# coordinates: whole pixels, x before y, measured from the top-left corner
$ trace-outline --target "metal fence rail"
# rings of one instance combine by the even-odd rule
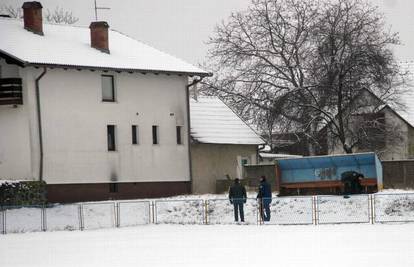
[[[317,224],[329,224],[352,223],[369,223],[371,215],[370,206],[370,200],[369,195],[352,195],[347,198],[340,196],[317,196],[317,201],[316,205],[317,209],[316,213],[317,215]]]
[[[0,207],[0,234],[42,231],[81,230],[135,226],[153,223],[158,224],[235,224],[234,207],[227,199],[166,199],[153,201],[128,201],[36,206],[6,206]],[[291,225],[304,224],[376,223],[407,222],[414,222],[414,193],[396,194],[351,195],[349,199],[341,196],[279,197],[273,198],[270,205],[271,217],[265,224]],[[251,198],[246,200],[244,207],[245,224],[261,224],[260,205],[256,199]]]
[[[414,222],[414,193],[406,193],[404,194],[377,194],[373,196],[374,216],[374,220],[376,223],[395,222]]]
[[[203,199],[185,199],[183,200],[159,200],[154,202],[154,223],[159,224],[167,224],[165,223],[174,224],[205,224],[205,207]]]

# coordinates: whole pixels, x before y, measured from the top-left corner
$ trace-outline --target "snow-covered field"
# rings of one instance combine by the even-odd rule
[[[118,267],[199,266],[215,267],[219,266],[232,267],[256,266],[307,267],[365,267],[369,266],[382,267],[414,267],[414,256],[412,252],[414,241],[414,224],[379,224],[375,225],[347,224],[349,225],[291,226],[223,225],[148,225],[135,227],[84,231],[13,234],[0,236],[0,266],[9,267],[65,267],[89,267],[93,266],[106,267]]]

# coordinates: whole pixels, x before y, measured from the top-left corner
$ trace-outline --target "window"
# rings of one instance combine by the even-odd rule
[[[108,151],[116,151],[115,132],[115,125],[107,125],[107,137],[108,147]]]
[[[155,125],[153,125],[152,128],[152,132],[153,144],[159,144],[159,127]]]
[[[114,81],[114,77],[110,75],[103,75],[101,76],[102,88],[102,101],[107,102],[115,102],[115,96]]]
[[[176,126],[176,132],[177,144],[182,144],[182,126]]]
[[[116,183],[110,183],[109,185],[109,189],[110,193],[117,193],[118,191],[118,184]]]
[[[132,125],[132,144],[138,144],[139,142],[139,137],[138,126],[136,125]]]

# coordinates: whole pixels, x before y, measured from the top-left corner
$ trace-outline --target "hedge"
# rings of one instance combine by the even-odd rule
[[[46,183],[43,181],[7,181],[0,183],[0,206],[31,205],[41,205],[45,204],[47,200],[46,195]]]

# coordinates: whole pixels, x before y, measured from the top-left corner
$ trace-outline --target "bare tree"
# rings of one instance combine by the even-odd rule
[[[249,115],[254,114],[265,114],[269,111],[278,123],[274,129],[301,132],[302,137],[307,139],[311,151],[316,149],[311,145],[318,145],[320,129],[325,128],[330,137],[339,142],[346,153],[352,153],[353,149],[373,136],[362,137],[355,118],[363,113],[375,113],[383,104],[397,104],[399,95],[398,86],[394,86],[399,73],[390,46],[399,43],[398,36],[385,28],[384,17],[373,7],[365,1],[348,0],[324,1],[275,0],[254,0],[247,11],[232,14],[228,20],[216,28],[215,36],[208,41],[212,47],[209,52],[214,72],[219,74],[204,84],[204,90],[219,95],[237,107],[239,111],[257,122],[265,122]],[[376,100],[367,105],[355,99],[365,96],[364,91],[371,92]]]
[[[22,8],[10,6],[4,5],[0,7],[0,13],[4,15],[7,15],[12,18],[22,18],[23,16],[23,12]]]
[[[72,24],[76,23],[79,19],[80,18],[75,17],[71,11],[67,11],[62,8],[56,7],[55,10],[51,11],[48,8],[44,17],[47,22],[61,24]],[[10,16],[12,18],[23,18],[23,12],[22,8],[19,7],[9,6],[4,5],[0,7],[0,13]]]
[[[77,17],[73,16],[72,12],[70,11],[63,10],[63,8],[56,7],[54,11],[52,13],[48,8],[47,10],[45,18],[48,22],[60,24],[72,24],[76,23],[79,19]]]

